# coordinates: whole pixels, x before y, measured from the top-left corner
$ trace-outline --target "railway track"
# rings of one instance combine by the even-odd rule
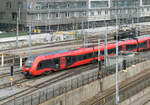
[[[144,105],[149,105],[150,103],[150,99],[143,104]]]
[[[0,79],[6,77],[10,76],[10,73],[4,73],[0,74]],[[22,71],[18,70],[14,72],[14,75],[17,75],[21,73],[21,72]]]
[[[42,48],[53,47],[62,46],[63,45],[74,44],[74,41],[76,43],[80,43],[84,40],[64,40],[66,41],[54,42],[48,43],[44,45],[37,46],[33,46],[31,47],[33,50]],[[0,50],[0,52],[4,52],[7,51],[7,52],[12,50],[16,50],[18,48],[14,48],[14,49]],[[97,38],[92,37],[88,39],[92,40]],[[21,49],[22,49],[22,48],[21,47]],[[25,48],[24,47],[24,49],[25,49]]]
[[[148,72],[145,72],[136,76],[132,77],[132,80],[130,77],[130,79],[119,84],[119,94],[121,95],[120,98],[120,102],[124,101],[126,99],[123,99],[127,92],[128,91],[132,89],[137,86],[141,85],[143,82],[148,81],[150,82],[150,76],[149,78],[150,72],[150,71],[146,71]],[[101,93],[100,93],[92,99],[89,100],[80,104],[81,105],[106,105],[104,104],[111,105],[115,105],[115,87],[112,88],[107,90]],[[128,98],[130,97],[125,97]]]
[[[45,45],[36,46],[32,46],[31,49],[33,50],[42,49],[50,47],[56,47],[69,45],[78,44],[82,44],[83,42],[83,40],[74,40],[76,41],[72,40],[66,40],[68,41],[55,42],[49,43]],[[11,52],[15,50],[21,51],[24,50],[22,51],[30,49],[28,48],[20,48],[18,49],[14,49],[0,50],[0,52],[5,52],[3,53]],[[97,38],[93,37],[92,37],[88,39],[90,43],[97,43]],[[111,38],[108,38],[108,40],[113,40],[113,37],[109,37]],[[100,40],[103,41],[104,41],[104,39]]]
[[[0,100],[0,104],[4,103],[4,105],[5,105],[5,103],[14,99],[14,97],[17,98],[23,97],[27,95],[32,94],[34,92],[39,90],[52,84],[62,80],[71,76],[82,73],[86,68],[86,71],[89,70],[96,68],[95,64],[92,64],[88,65],[82,66],[79,68],[80,67],[76,68],[73,68],[71,71],[71,69],[63,71],[63,72],[60,73],[62,74],[53,77],[53,78],[48,79],[44,81],[41,81],[41,82],[29,87],[30,88],[24,89],[24,90],[17,93],[8,97],[4,98]],[[36,78],[40,80],[40,76],[39,78]],[[55,75],[54,73],[53,75]],[[33,81],[32,79],[31,81]]]

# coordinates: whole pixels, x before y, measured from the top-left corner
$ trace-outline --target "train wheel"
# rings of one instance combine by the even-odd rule
[[[48,71],[47,71],[42,74],[47,75],[48,75],[52,73],[52,70]]]
[[[26,76],[25,77],[25,78],[30,79],[34,78],[33,77],[32,75],[28,75]]]

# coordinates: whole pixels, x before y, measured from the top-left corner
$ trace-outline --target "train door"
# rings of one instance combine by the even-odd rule
[[[150,40],[147,40],[147,48],[150,48]]]
[[[126,51],[126,45],[122,45],[122,51]]]
[[[63,69],[66,67],[66,61],[65,57],[61,57],[60,60],[60,66],[61,64],[60,68]]]

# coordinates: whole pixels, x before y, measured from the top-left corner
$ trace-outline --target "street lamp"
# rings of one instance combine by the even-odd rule
[[[17,16],[17,20],[16,33],[16,47],[18,47],[18,42],[19,30],[19,26],[20,14],[20,8],[19,8]]]
[[[118,12],[118,0],[116,0],[116,7],[115,5],[116,9],[116,105],[119,105],[119,91],[118,78],[119,78],[118,71],[118,31],[120,24],[119,26]]]

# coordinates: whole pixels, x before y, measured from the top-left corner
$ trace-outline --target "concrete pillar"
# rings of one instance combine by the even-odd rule
[[[22,68],[22,57],[20,55],[20,68]]]
[[[89,0],[88,7],[89,10],[91,7],[91,0]],[[89,13],[90,13],[90,12],[89,11]]]
[[[111,7],[111,2],[112,1],[108,0],[108,4],[109,10]]]
[[[2,52],[1,63],[2,68],[4,65],[4,54]]]
[[[140,0],[140,6],[142,6],[142,0]]]

